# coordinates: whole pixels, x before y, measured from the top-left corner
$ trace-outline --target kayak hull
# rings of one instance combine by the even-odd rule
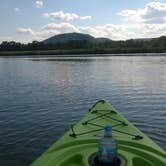
[[[92,106],[87,115],[67,132],[54,144],[35,161],[30,166],[89,166],[91,162],[90,161],[92,155],[98,152],[98,145],[99,139],[103,136],[104,130],[104,125],[111,124],[113,127],[113,137],[117,140],[118,146],[118,154],[125,162],[125,166],[162,166],[166,165],[166,152],[162,149],[148,137],[138,129],[120,114],[117,111],[113,106],[104,100],[100,100]]]

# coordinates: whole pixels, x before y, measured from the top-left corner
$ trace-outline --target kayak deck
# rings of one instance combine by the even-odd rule
[[[113,128],[113,137],[117,140],[118,144],[118,153],[125,161],[127,166],[166,166],[166,152],[160,148],[160,147],[144,134],[134,126],[130,122],[117,112],[115,108],[104,100],[100,100],[91,108],[89,113],[78,123],[74,126],[61,138],[54,144],[40,157],[36,161],[32,163],[32,166],[89,166],[89,160],[92,155],[98,151],[98,143],[99,139],[103,136],[104,130],[104,126],[107,124],[111,124]]]

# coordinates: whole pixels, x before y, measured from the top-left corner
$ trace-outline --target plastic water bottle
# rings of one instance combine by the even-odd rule
[[[116,165],[117,155],[117,144],[116,140],[112,137],[112,126],[108,125],[107,126],[106,124],[105,129],[104,137],[100,139],[99,144],[99,153],[98,151],[99,162],[103,164],[107,164],[112,165],[112,164]]]

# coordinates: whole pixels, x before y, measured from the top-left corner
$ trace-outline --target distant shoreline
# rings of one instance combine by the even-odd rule
[[[100,57],[117,56],[166,56],[166,52],[123,52],[123,50],[121,50],[118,54],[116,51],[116,53],[105,50],[90,50],[78,49],[74,49],[72,50],[57,50],[39,51],[6,51],[0,52],[0,57],[11,57],[15,56],[22,57],[28,56],[39,57],[45,57],[49,56],[56,57]]]
[[[45,40],[40,42],[39,41],[35,41],[26,44],[13,41],[3,41],[0,45],[0,56],[27,56],[25,55],[31,56],[29,55],[38,56],[48,55],[61,56],[80,56],[82,57],[86,55],[91,56],[120,56],[125,54],[126,56],[136,55],[140,53],[145,56],[146,56],[150,53],[154,53],[154,55],[156,55],[155,53],[166,53],[166,36],[162,36],[157,38],[143,39],[134,39],[114,41],[107,38],[96,38],[88,34],[77,33],[73,32],[75,33],[68,33],[56,35],[49,38]]]
[[[120,54],[79,54],[71,55],[73,54],[59,55],[48,55],[50,54],[46,55],[31,55],[33,54],[27,55],[29,54],[23,55],[1,55],[0,53],[0,58],[8,58],[12,57],[19,58],[27,58],[25,57],[40,58],[44,57],[47,58],[47,57],[54,58],[52,57],[57,58],[80,58],[78,57],[82,58],[86,58],[91,57],[89,58],[98,57],[119,57],[123,56],[128,57],[133,57],[131,56],[135,57],[137,56],[144,57],[142,56],[147,57],[157,57],[161,56],[166,57],[166,53],[126,53],[122,54],[122,53]]]

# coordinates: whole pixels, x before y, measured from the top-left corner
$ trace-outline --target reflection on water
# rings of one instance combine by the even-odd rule
[[[66,58],[27,58],[0,58],[0,163],[5,166],[14,165],[27,165],[44,151],[50,145],[60,137],[69,127],[71,123],[76,123],[81,117],[87,113],[90,106],[99,99],[103,98],[109,101],[126,117],[161,146],[166,150],[166,103],[166,57],[128,57],[122,56],[120,57],[106,57]]]

